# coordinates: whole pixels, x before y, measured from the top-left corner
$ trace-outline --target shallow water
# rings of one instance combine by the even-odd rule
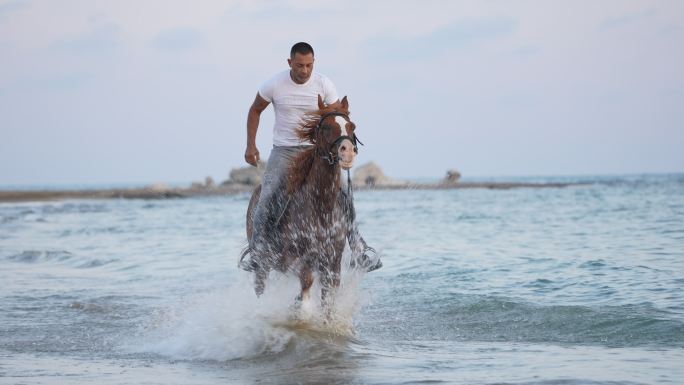
[[[383,254],[384,268],[366,275],[348,271],[336,300],[333,321],[325,324],[316,319],[301,323],[292,321],[296,280],[273,275],[264,297],[255,299],[248,274],[236,268],[237,257],[245,242],[243,228],[248,196],[151,201],[125,200],[0,204],[0,384],[83,383],[121,384],[315,383],[596,384],[684,384],[684,175],[677,175],[583,178],[589,185],[568,188],[496,190],[374,191],[356,193],[358,217],[364,237]]]

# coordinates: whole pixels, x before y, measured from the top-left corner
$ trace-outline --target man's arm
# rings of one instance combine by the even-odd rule
[[[248,164],[256,166],[259,159],[259,152],[256,146],[256,136],[260,119],[260,115],[262,112],[270,103],[264,99],[257,93],[255,99],[248,112],[247,125],[247,147],[245,153],[245,159]]]

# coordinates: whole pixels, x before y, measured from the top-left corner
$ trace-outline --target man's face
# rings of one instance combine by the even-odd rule
[[[313,70],[314,58],[313,54],[303,55],[296,52],[293,58],[288,59],[288,63],[291,69],[290,73],[292,80],[299,84],[303,84],[307,82],[311,75]]]

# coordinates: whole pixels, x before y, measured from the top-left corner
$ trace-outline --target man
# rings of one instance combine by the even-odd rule
[[[262,181],[262,190],[253,218],[253,235],[248,248],[242,256],[239,266],[245,270],[264,274],[264,269],[260,268],[277,250],[270,249],[277,241],[277,236],[274,232],[277,222],[287,205],[287,198],[285,194],[285,179],[290,160],[309,145],[301,142],[296,133],[305,114],[318,108],[318,94],[323,98],[324,103],[329,104],[339,103],[337,92],[333,83],[324,75],[313,72],[314,60],[314,50],[308,43],[298,42],[291,48],[290,57],[287,61],[290,69],[277,74],[261,86],[249,111],[247,121],[247,147],[245,153],[245,161],[255,167],[260,158],[256,143],[256,137],[261,113],[273,102],[275,117],[273,141],[274,145],[270,155]],[[352,251],[357,255],[352,261],[370,272],[382,266],[379,258],[370,258],[367,253],[375,251],[365,244],[354,224],[353,229],[347,237]],[[354,213],[352,200],[344,192],[343,199],[349,221],[354,223]],[[244,258],[250,254],[249,260]]]

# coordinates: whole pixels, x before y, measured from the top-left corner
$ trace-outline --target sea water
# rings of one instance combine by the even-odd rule
[[[245,241],[244,220],[248,195],[166,200],[88,200],[0,204],[0,384],[337,384],[405,384],[422,383],[475,384],[684,384],[684,174],[581,178],[548,178],[544,181],[585,182],[577,186],[553,188],[360,191],[355,194],[357,214],[363,236],[381,255],[385,267],[368,275],[344,269],[343,285],[335,296],[333,318],[318,317],[303,321],[296,318],[297,279],[272,273],[264,295],[257,299],[252,290],[250,274],[237,269],[237,260]]]

